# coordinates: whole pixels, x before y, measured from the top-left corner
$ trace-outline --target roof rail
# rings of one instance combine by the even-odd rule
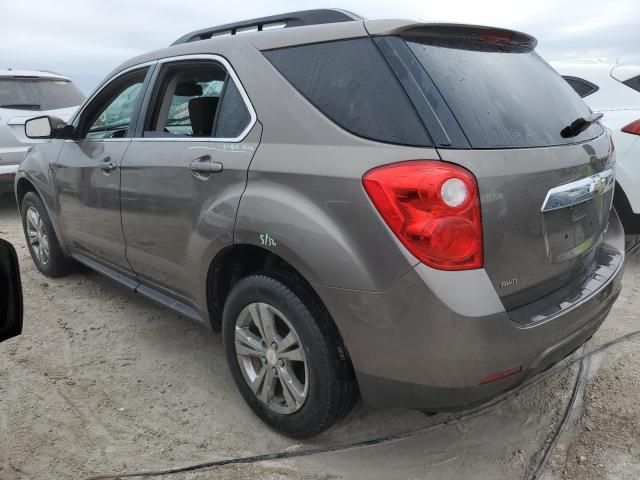
[[[318,9],[293,12],[242,21],[203,29],[191,32],[177,39],[172,45],[182,44],[196,41],[209,39],[216,36],[235,35],[239,33],[300,26],[342,22],[351,21],[362,21],[364,18],[356,14],[340,9]]]

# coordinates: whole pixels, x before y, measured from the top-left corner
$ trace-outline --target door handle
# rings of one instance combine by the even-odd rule
[[[209,155],[206,155],[195,160],[190,164],[190,168],[192,172],[202,175],[202,174],[209,175],[213,173],[217,173],[223,171],[223,166],[221,163],[213,161]]]
[[[117,163],[112,161],[111,161],[110,157],[106,157],[101,163],[100,167],[102,171],[109,173],[113,171],[117,168]]]

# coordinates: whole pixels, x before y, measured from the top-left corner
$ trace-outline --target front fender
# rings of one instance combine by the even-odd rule
[[[64,241],[58,221],[58,206],[52,167],[61,150],[63,142],[59,141],[52,141],[31,147],[27,152],[16,173],[15,186],[15,192],[18,208],[21,209],[21,196],[24,190],[24,182],[28,182],[31,186],[41,198],[47,210],[57,237],[63,249],[65,249]]]

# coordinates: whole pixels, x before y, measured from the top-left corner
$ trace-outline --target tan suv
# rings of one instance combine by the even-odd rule
[[[56,139],[31,150],[20,168],[16,185],[27,241],[37,267],[48,276],[63,275],[76,260],[185,316],[222,331],[229,368],[246,402],[266,423],[296,438],[317,434],[349,411],[360,391],[365,402],[377,406],[406,406],[435,410],[467,407],[511,388],[569,354],[593,334],[608,313],[619,292],[624,255],[622,228],[612,208],[615,157],[609,136],[583,101],[534,51],[536,40],[522,33],[487,27],[429,24],[397,20],[366,21],[343,11],[310,11],[247,21],[191,33],[169,48],[136,57],[117,68],[80,109],[70,124],[46,117],[27,122],[27,135]]]

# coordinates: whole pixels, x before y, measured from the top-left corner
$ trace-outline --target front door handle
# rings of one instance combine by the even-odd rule
[[[213,161],[209,155],[207,155],[198,158],[191,163],[190,166],[191,171],[197,174],[202,175],[209,175],[213,173],[217,173],[223,171],[223,166],[221,163]]]
[[[111,161],[110,157],[106,157],[101,163],[100,166],[101,170],[105,172],[109,173],[113,171],[117,168],[117,164],[118,163]]]

